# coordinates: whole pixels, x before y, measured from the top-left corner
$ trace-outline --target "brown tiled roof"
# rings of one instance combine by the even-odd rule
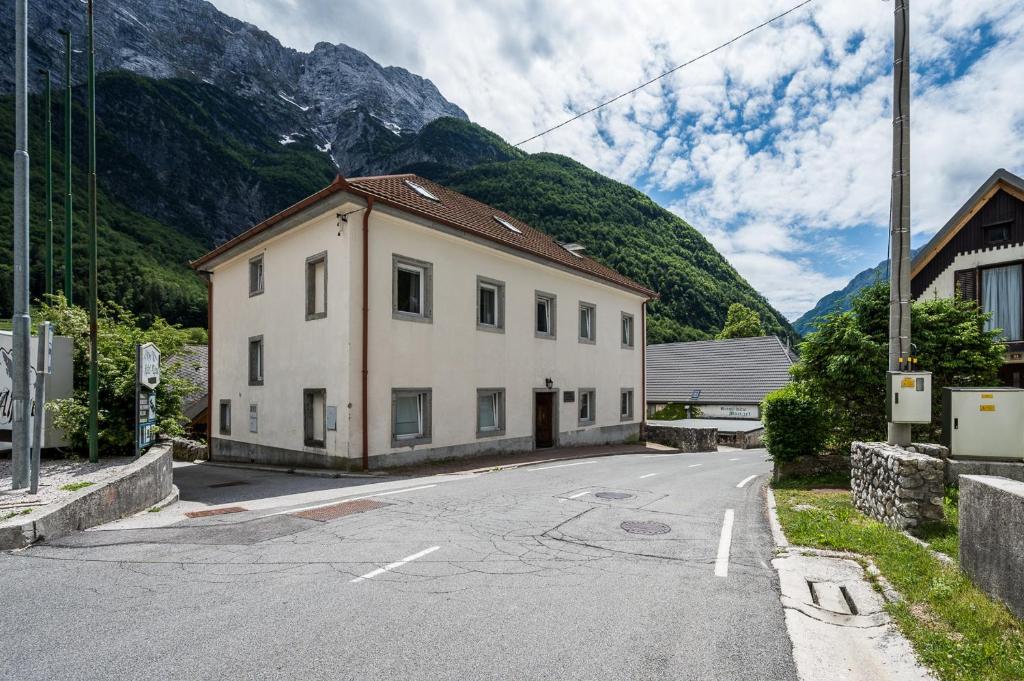
[[[508,214],[424,178],[411,174],[353,178],[346,180],[340,177],[328,187],[246,231],[192,263],[197,269],[213,258],[241,243],[283,219],[338,191],[346,191],[364,197],[371,197],[377,202],[445,225],[487,240],[598,278],[648,297],[657,297],[656,293],[614,270],[587,257],[580,257],[569,252],[551,237]],[[407,180],[420,185],[440,199],[436,201],[421,195],[408,185]],[[494,217],[499,217],[521,230],[521,234],[513,232],[499,223]]]

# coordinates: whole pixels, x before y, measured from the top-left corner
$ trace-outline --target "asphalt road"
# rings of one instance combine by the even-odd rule
[[[32,679],[624,679],[796,679],[771,557],[772,547],[761,490],[769,469],[762,450],[701,454],[609,456],[476,474],[419,478],[321,480],[198,465],[178,472],[179,484],[194,502],[0,556],[0,624],[4,653],[0,679]],[[185,519],[180,512],[212,504],[241,506],[244,512]],[[361,510],[328,520],[300,517],[293,511],[322,504],[305,516]],[[635,520],[644,530],[663,530],[662,534],[635,534],[623,529]],[[599,498],[603,492],[623,493],[625,498]],[[368,496],[333,507],[334,501]]]

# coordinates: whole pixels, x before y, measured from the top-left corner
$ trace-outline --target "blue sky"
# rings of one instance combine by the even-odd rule
[[[885,258],[891,146],[891,78],[893,1],[816,0],[780,22],[629,97],[523,147],[567,154],[599,171],[641,189],[697,227],[759,291],[792,320],[853,275]],[[695,56],[795,4],[797,0],[677,0],[630,3],[551,0],[406,0],[398,4],[365,0],[213,0],[221,10],[262,27],[295,48],[307,50],[320,40],[350,44],[383,64],[402,66],[430,79],[476,121],[514,143]],[[912,88],[912,220],[915,244],[923,244],[998,166],[1024,174],[1024,0],[914,0],[911,9]]]

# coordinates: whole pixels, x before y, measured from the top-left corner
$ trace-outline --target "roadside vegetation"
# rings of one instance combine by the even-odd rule
[[[69,483],[61,486],[59,489],[63,491],[67,491],[72,492],[80,490],[93,485],[94,483],[90,481],[81,481],[79,482]]]
[[[870,558],[901,595],[903,600],[888,606],[889,613],[913,645],[921,660],[944,681],[1019,681],[1024,678],[1024,625],[1003,606],[990,599],[967,578],[956,565],[947,565],[899,532],[868,518],[854,508],[850,492],[843,489],[821,489],[821,481],[784,481],[774,486],[780,520],[789,540],[796,545],[853,552]],[[937,524],[921,533],[938,549],[955,559],[956,511],[942,524]],[[951,504],[955,507],[955,494],[947,497],[947,514]]]

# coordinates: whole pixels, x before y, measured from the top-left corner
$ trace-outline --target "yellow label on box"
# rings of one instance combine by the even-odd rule
[[[982,393],[981,395],[981,399],[994,399],[994,398],[993,394],[989,393]]]
[[[986,404],[984,405],[980,405],[980,411],[985,412],[993,412],[997,410],[994,404]]]
[[[915,388],[915,380],[910,377],[905,377],[902,379],[901,388]]]

